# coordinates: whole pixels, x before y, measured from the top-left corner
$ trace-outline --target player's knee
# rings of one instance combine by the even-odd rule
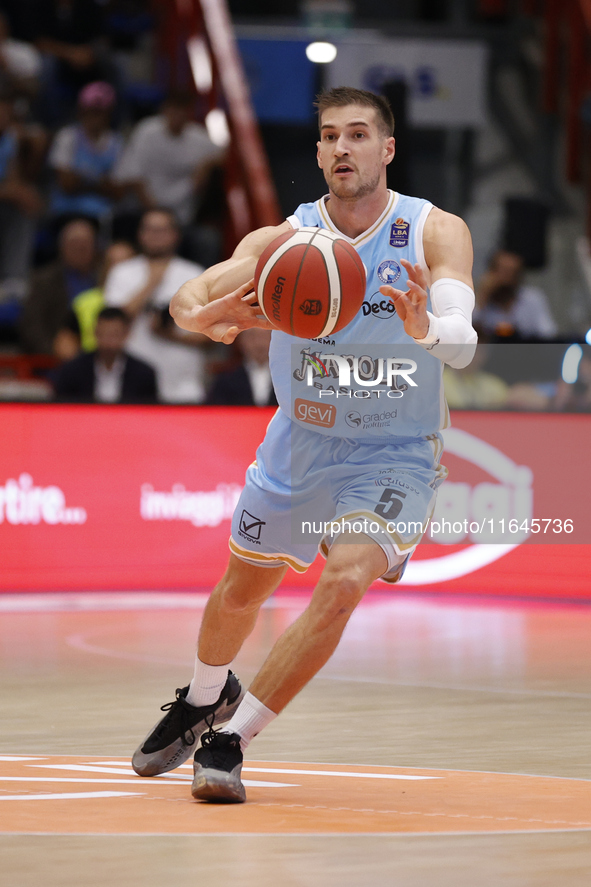
[[[354,569],[333,568],[332,570],[326,567],[315,595],[315,608],[320,621],[332,622],[344,618],[348,618],[359,603],[368,587],[360,572]]]
[[[231,613],[246,612],[257,609],[264,600],[255,587],[249,584],[237,584],[225,576],[216,587],[213,593],[217,596],[220,605],[227,612]]]

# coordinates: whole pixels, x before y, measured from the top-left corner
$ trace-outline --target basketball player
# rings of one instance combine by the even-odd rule
[[[280,406],[246,475],[246,485],[233,518],[228,570],[211,594],[202,620],[193,679],[163,710],[168,712],[136,751],[132,765],[140,775],[156,775],[180,765],[195,749],[193,797],[205,800],[239,802],[246,800],[240,777],[244,751],[251,739],[273,720],[330,658],[354,609],[375,579],[397,582],[422,533],[403,530],[409,522],[426,524],[434,508],[436,489],[448,473],[438,462],[443,448],[440,430],[449,421],[441,383],[443,361],[460,368],[471,361],[477,338],[470,321],[474,305],[471,238],[464,222],[423,200],[394,193],[386,188],[386,167],[394,158],[393,118],[386,100],[371,93],[342,87],[321,95],[318,102],[320,133],[316,154],[330,193],[315,203],[301,205],[283,225],[256,230],[245,237],[232,257],[185,284],[171,302],[171,313],[181,328],[206,334],[216,341],[231,343],[242,329],[271,326],[261,317],[252,288],[254,269],[261,252],[279,234],[301,226],[323,227],[346,238],[357,250],[367,270],[366,302],[352,322],[326,342],[297,339],[277,330],[273,332],[269,362]],[[374,398],[378,420],[345,395],[337,399],[333,379],[316,378],[313,387],[305,386],[305,373],[297,372],[304,354],[354,354],[357,342],[362,348],[411,349],[417,385],[393,386],[394,399]],[[307,608],[277,641],[246,695],[229,666],[255,625],[259,608],[278,586],[288,567],[303,573],[316,557],[319,546],[327,562]],[[294,409],[297,398],[334,404],[330,428],[307,423],[305,413]],[[293,514],[307,515],[312,529],[305,538],[292,531]],[[327,533],[318,525],[333,520]]]

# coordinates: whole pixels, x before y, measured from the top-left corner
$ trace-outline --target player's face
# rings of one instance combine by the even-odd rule
[[[394,139],[383,135],[376,122],[376,113],[373,108],[356,105],[351,105],[343,107],[331,108],[322,114],[320,139],[317,145],[317,159],[330,189],[339,199],[356,200],[375,192],[385,178],[385,168],[394,156]]]

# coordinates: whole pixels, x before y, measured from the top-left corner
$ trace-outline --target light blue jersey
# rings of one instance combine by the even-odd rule
[[[433,205],[427,201],[389,191],[387,208],[371,227],[356,238],[348,238],[336,229],[327,212],[328,195],[313,203],[300,205],[289,221],[295,227],[322,227],[340,235],[356,249],[366,268],[367,278],[366,296],[361,309],[345,328],[322,340],[298,338],[273,330],[270,353],[270,367],[279,404],[283,412],[299,425],[322,434],[365,442],[428,437],[436,434],[450,423],[443,391],[442,363],[407,335],[391,301],[380,294],[379,287],[387,283],[405,291],[407,275],[399,260],[420,264],[429,280],[423,249],[423,228]]]

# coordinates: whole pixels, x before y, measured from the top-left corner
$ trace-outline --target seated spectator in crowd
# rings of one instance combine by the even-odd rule
[[[78,219],[70,222],[63,227],[58,239],[58,256],[57,260],[37,270],[32,277],[29,293],[25,302],[21,322],[21,345],[26,352],[52,354],[65,360],[73,354],[60,352],[57,334],[67,324],[73,301],[78,294],[95,286],[97,279],[97,253],[96,230],[90,221]]]
[[[42,201],[38,190],[24,178],[19,155],[19,135],[13,124],[13,101],[10,95],[0,93],[0,281],[5,296],[8,289],[16,288],[22,296],[25,279],[28,275],[35,230],[34,218],[42,211]]]
[[[114,89],[106,82],[93,82],[83,88],[78,97],[78,123],[61,129],[56,135],[49,156],[49,165],[54,170],[56,180],[50,202],[50,211],[54,216],[67,215],[82,215],[99,219],[111,211],[120,190],[111,177],[123,147],[122,137],[110,128],[111,113],[116,98]]]
[[[552,405],[553,409],[559,411],[591,412],[591,345],[583,344],[582,349],[583,353],[579,362],[576,382],[568,383],[561,378],[557,383]]]
[[[445,394],[448,405],[451,409],[501,409],[506,406],[509,393],[509,386],[501,378],[483,369],[487,356],[487,346],[482,344],[477,346],[475,354],[471,364],[462,369],[457,369],[444,365],[443,376]]]
[[[550,339],[556,335],[557,327],[550,310],[547,298],[541,289],[523,283],[524,265],[522,256],[500,249],[493,255],[487,271],[480,280],[477,292],[477,308],[474,315],[474,320],[485,336],[526,340]]]
[[[186,281],[202,273],[203,267],[176,256],[180,231],[174,215],[168,209],[155,209],[144,212],[138,232],[140,255],[116,265],[110,272],[105,283],[105,301],[107,305],[121,307],[133,319],[128,349],[131,354],[150,363],[157,371],[160,398],[167,402],[199,403],[204,399],[204,356],[200,347],[211,341],[204,335],[185,332],[175,325],[162,324],[162,314],[168,315],[168,305],[171,298]]]
[[[73,299],[72,308],[76,319],[80,341],[80,348],[85,351],[93,351],[97,346],[96,342],[95,329],[98,316],[105,306],[104,291],[104,285],[107,277],[112,268],[117,264],[132,258],[135,254],[135,250],[132,245],[124,241],[119,241],[111,244],[105,251],[99,279],[99,286],[83,292]]]
[[[112,403],[156,402],[156,378],[153,368],[146,363],[131,356],[124,349],[130,326],[130,319],[120,308],[103,308],[98,317],[95,332],[97,346],[95,351],[82,354],[60,366],[54,380],[56,398],[61,401]]]
[[[124,241],[118,241],[111,244],[105,251],[99,275],[99,285],[91,289],[83,291],[72,300],[71,311],[66,319],[65,324],[58,332],[54,341],[54,350],[65,359],[76,356],[80,350],[89,352],[95,350],[97,346],[95,334],[96,322],[101,311],[105,308],[104,291],[104,283],[111,269],[119,262],[132,258],[135,254],[135,250],[132,245]]]
[[[93,81],[104,79],[105,70],[100,43],[102,32],[102,13],[99,3],[94,0],[38,0],[34,18],[35,44],[44,56],[44,102],[41,108],[48,123],[57,122],[73,106],[75,98],[82,86]]]
[[[8,18],[0,11],[0,88],[11,90],[17,96],[33,97],[38,90],[42,64],[41,56],[37,49],[31,45],[23,41],[11,39]]]
[[[219,373],[215,378],[206,403],[213,405],[242,405],[277,406],[277,401],[271,379],[269,367],[269,348],[271,333],[265,330],[253,328],[242,331],[236,339],[236,344],[241,356],[241,365]]]
[[[214,167],[223,161],[224,151],[212,143],[205,128],[193,120],[195,98],[192,94],[174,93],[164,102],[159,115],[147,118],[138,123],[131,135],[115,174],[115,178],[134,194],[142,207],[149,208],[159,206],[171,209],[184,230],[194,222],[200,196]]]

